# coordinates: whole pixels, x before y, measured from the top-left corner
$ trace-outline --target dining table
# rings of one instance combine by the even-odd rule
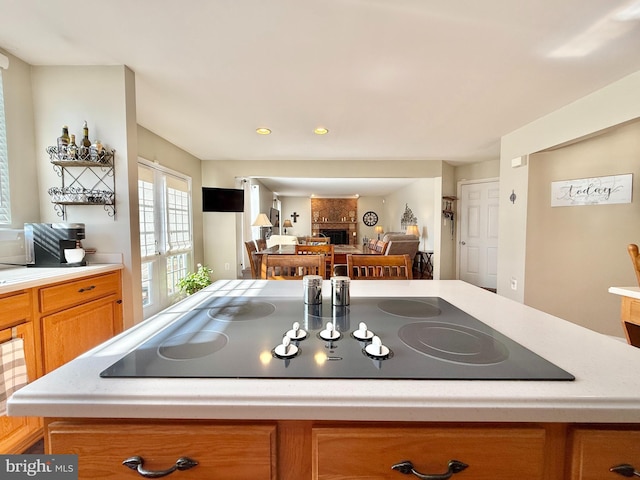
[[[358,245],[336,244],[334,246],[334,264],[347,264],[347,254],[372,254],[379,255],[381,254],[365,245]],[[282,245],[276,245],[257,251],[256,253],[261,259],[262,255],[267,254],[271,255],[278,254],[288,255],[295,254],[295,245],[291,244],[284,244]]]

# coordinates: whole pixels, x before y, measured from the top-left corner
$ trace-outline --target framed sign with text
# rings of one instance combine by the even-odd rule
[[[590,205],[615,204],[631,203],[632,199],[632,184],[633,174],[625,174],[619,175],[551,182],[551,207]]]

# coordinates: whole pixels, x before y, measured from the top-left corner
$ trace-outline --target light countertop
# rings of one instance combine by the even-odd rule
[[[571,382],[545,381],[352,380],[270,379],[216,379],[100,378],[99,374],[154,333],[166,327],[184,311],[208,296],[271,295],[302,296],[302,282],[285,281],[240,280],[220,281],[169,309],[138,325],[20,390],[9,401],[9,414],[55,417],[222,419],[306,419],[329,420],[553,422],[589,422],[640,423],[640,349],[460,281],[352,281],[351,296],[438,296],[449,302],[574,375],[577,379]],[[330,284],[325,280],[324,290],[330,292]]]
[[[124,267],[120,264],[91,264],[86,266],[72,267],[49,268],[33,267],[19,267],[0,269],[0,294],[6,293],[10,293],[14,291],[41,286],[47,284],[71,280],[85,276],[119,270]]]
[[[630,298],[640,299],[640,287],[610,287],[607,292],[621,296],[632,297]]]

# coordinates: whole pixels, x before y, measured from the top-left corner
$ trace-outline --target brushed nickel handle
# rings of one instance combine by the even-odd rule
[[[158,478],[166,476],[177,470],[187,470],[198,465],[198,462],[187,457],[181,457],[176,460],[175,464],[166,470],[152,471],[143,468],[144,460],[141,456],[133,456],[121,462],[127,467],[138,472],[142,476],[146,478]]]
[[[627,464],[622,464],[610,468],[610,471],[619,475],[626,477],[640,477],[640,472],[636,471],[634,466]]]
[[[81,288],[77,291],[80,293],[84,293],[83,292],[92,290],[96,288],[96,286],[94,285],[92,285],[86,288]]]
[[[447,480],[454,474],[462,471],[468,467],[468,465],[457,460],[450,460],[448,463],[448,468],[447,472],[440,474],[424,474],[420,473],[415,470],[411,461],[406,460],[392,466],[392,469],[404,474],[408,475],[412,474],[421,480]]]

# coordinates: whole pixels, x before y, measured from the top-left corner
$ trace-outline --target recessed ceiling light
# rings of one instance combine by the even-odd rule
[[[271,132],[271,130],[267,128],[257,128],[255,132],[261,135],[269,135]]]
[[[318,135],[324,135],[328,133],[328,129],[327,129],[323,127],[318,127],[314,129],[314,133]]]

